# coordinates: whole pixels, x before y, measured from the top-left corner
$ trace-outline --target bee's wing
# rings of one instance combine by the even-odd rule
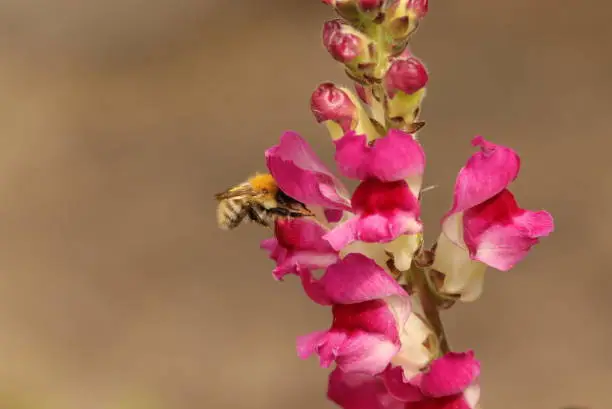
[[[242,184],[229,189],[223,192],[214,195],[217,200],[223,200],[243,196],[250,196],[254,194],[253,189],[247,184]]]

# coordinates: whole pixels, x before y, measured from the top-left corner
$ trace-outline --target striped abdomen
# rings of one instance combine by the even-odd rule
[[[241,223],[247,215],[249,210],[249,200],[243,197],[236,197],[219,201],[217,209],[217,218],[218,224],[221,229],[228,230],[235,228],[241,224]]]

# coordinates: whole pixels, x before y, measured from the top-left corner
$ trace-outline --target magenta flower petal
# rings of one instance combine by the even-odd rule
[[[339,260],[338,254],[322,236],[328,231],[314,220],[301,218],[302,219],[278,220],[275,226],[275,238],[269,239],[262,242],[261,247],[269,251],[269,257],[276,261],[277,266],[273,271],[273,275],[278,281],[288,274],[299,274],[301,269],[312,270],[325,268]]]
[[[392,358],[400,349],[399,345],[386,339],[384,335],[358,331],[356,331],[345,342],[340,350],[336,361],[339,368],[346,372],[359,372],[374,375],[381,373],[388,365]]]
[[[260,248],[268,252],[268,257],[278,262],[283,262],[287,257],[287,249],[279,245],[276,237],[263,240],[260,244]]]
[[[454,395],[441,398],[430,398],[417,402],[407,403],[403,409],[475,409],[476,405],[472,406],[468,400],[462,395]]]
[[[352,253],[333,265],[329,266],[321,279],[316,280],[309,271],[302,271],[301,276],[305,291],[313,301],[323,305],[332,305],[333,322],[328,331],[315,333],[298,339],[298,354],[302,359],[314,354],[318,355],[322,366],[326,367],[334,360],[342,370],[368,373],[373,375],[384,371],[401,347],[400,330],[404,328],[411,312],[410,298],[404,289],[387,273],[372,260],[360,254]]]
[[[414,234],[422,231],[419,202],[405,181],[389,182],[381,182],[377,180],[371,179],[363,182],[358,186],[353,195],[352,200],[353,209],[356,215],[345,222],[338,225],[324,236],[335,250],[340,250],[354,241],[388,243],[403,234]]]
[[[350,210],[346,189],[340,181],[327,169],[304,139],[295,132],[285,132],[282,136],[279,144],[268,149],[265,155],[268,168],[282,191],[291,197],[307,204],[318,205],[331,209]]]
[[[414,384],[413,380],[405,381],[402,367],[396,366],[398,367],[388,368],[382,375],[383,379],[389,394],[395,398],[404,402],[417,402],[425,399],[425,397],[419,388],[418,383]]]
[[[327,395],[329,399],[344,409],[405,409],[405,403],[392,398],[388,393],[382,380],[380,377],[357,372],[344,372],[337,368],[329,376],[328,392]]]
[[[520,159],[516,152],[509,148],[486,141],[483,137],[479,136],[472,140],[472,145],[480,147],[481,151],[473,154],[459,173],[456,181],[452,208],[445,217],[455,213],[463,211],[479,204],[491,198],[503,190],[517,177],[520,166]]]
[[[357,227],[359,223],[360,219],[359,217],[352,217],[352,218],[338,225],[325,235],[324,239],[328,241],[333,248],[339,251],[343,249],[349,245],[357,240]]]
[[[451,352],[438,359],[434,360],[430,365],[429,371],[422,375],[420,387],[424,395],[432,397],[442,397],[460,394],[468,388],[480,374],[480,365],[479,361],[475,359],[473,351],[461,353],[457,353]]]
[[[334,360],[342,370],[376,374],[383,371],[400,348],[397,322],[388,305],[383,300],[375,300],[355,304],[345,305],[334,305],[333,310],[334,319],[331,329],[326,332],[319,332],[298,338],[298,355],[302,358],[306,358],[314,353],[319,355],[321,366],[327,368]]]
[[[519,208],[514,196],[507,189],[503,191],[485,202],[466,210],[463,216],[463,238],[472,258],[503,271],[507,271],[527,255],[531,247],[539,242],[539,238],[550,234],[554,228],[553,217],[547,211],[530,211]]]
[[[337,368],[329,375],[328,398],[344,409],[472,409],[476,408],[480,395],[480,387],[476,384],[472,385],[462,393],[441,398],[426,398],[416,401],[403,401],[392,396],[388,391],[381,375],[374,376],[357,372],[344,372]]]
[[[312,272],[309,270],[302,270],[298,273],[300,273],[301,282],[305,292],[310,299],[316,303],[322,305],[332,305],[332,301],[328,295],[325,286],[321,285],[318,280],[314,278]]]
[[[425,154],[419,143],[409,134],[392,128],[386,137],[375,140],[373,146],[369,146],[365,135],[358,135],[354,132],[350,132],[340,139],[335,141],[336,149],[335,159],[341,172],[347,177],[362,180],[373,178],[387,182],[398,181],[423,174],[425,165]]]
[[[353,304],[337,304],[332,307],[333,321],[332,330],[345,331],[352,334],[361,331],[368,333],[379,334],[394,343],[399,343],[399,335],[397,318],[391,311],[387,302],[379,299]]]
[[[297,344],[297,349],[298,355],[301,359],[305,359],[315,353],[319,355],[320,363],[321,367],[328,368],[336,359],[339,352],[349,335],[344,332],[332,331],[320,331],[304,336],[298,337]]]
[[[387,387],[391,395],[403,401],[412,402],[430,398],[435,398],[453,395],[461,394],[473,383],[480,373],[480,363],[475,359],[472,350],[464,353],[457,353],[451,352],[431,362],[428,370],[408,380],[404,379],[404,374],[401,367],[388,368],[383,375]]]
[[[313,301],[323,305],[340,304],[351,304],[374,300],[395,295],[406,296],[406,292],[394,279],[372,260],[362,254],[352,253],[336,263],[328,267],[324,275],[318,281],[310,275],[302,278],[305,291]]]

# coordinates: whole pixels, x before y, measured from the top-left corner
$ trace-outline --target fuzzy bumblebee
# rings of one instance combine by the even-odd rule
[[[312,212],[302,203],[290,197],[281,190],[271,174],[256,174],[243,183],[215,195],[218,201],[217,214],[218,225],[221,229],[228,230],[236,228],[245,220],[250,220],[266,227],[273,227],[275,220],[282,218],[292,218],[313,216]]]

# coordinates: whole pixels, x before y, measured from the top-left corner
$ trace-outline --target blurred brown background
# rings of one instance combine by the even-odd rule
[[[329,325],[329,312],[305,300],[295,279],[279,284],[271,280],[271,264],[257,245],[268,233],[251,225],[227,234],[216,229],[212,194],[242,180],[250,172],[264,169],[263,152],[288,128],[305,134],[327,161],[332,155],[326,133],[314,123],[308,108],[309,93],[323,80],[346,81],[319,43],[320,26],[331,10],[316,1],[105,0],[73,1],[4,0],[0,5],[0,409],[199,409],[203,408],[294,409],[333,408],[325,399],[326,371],[318,368],[316,360],[300,361],[295,355],[295,336]],[[477,133],[517,149],[523,157],[522,175],[512,188],[525,208],[547,208],[556,218],[557,231],[511,273],[489,272],[483,299],[445,314],[452,344],[458,349],[474,348],[483,363],[484,409],[554,409],[571,404],[607,409],[612,406],[609,390],[612,374],[610,315],[612,282],[609,260],[612,192],[608,110],[612,91],[609,6],[594,1],[577,4],[570,0],[433,1],[428,18],[415,39],[413,50],[428,63],[432,79],[423,114],[429,125],[421,135],[428,153],[427,183],[441,185],[426,195],[425,219],[431,241],[437,234],[438,218],[449,205],[454,175],[472,151],[468,140]]]

